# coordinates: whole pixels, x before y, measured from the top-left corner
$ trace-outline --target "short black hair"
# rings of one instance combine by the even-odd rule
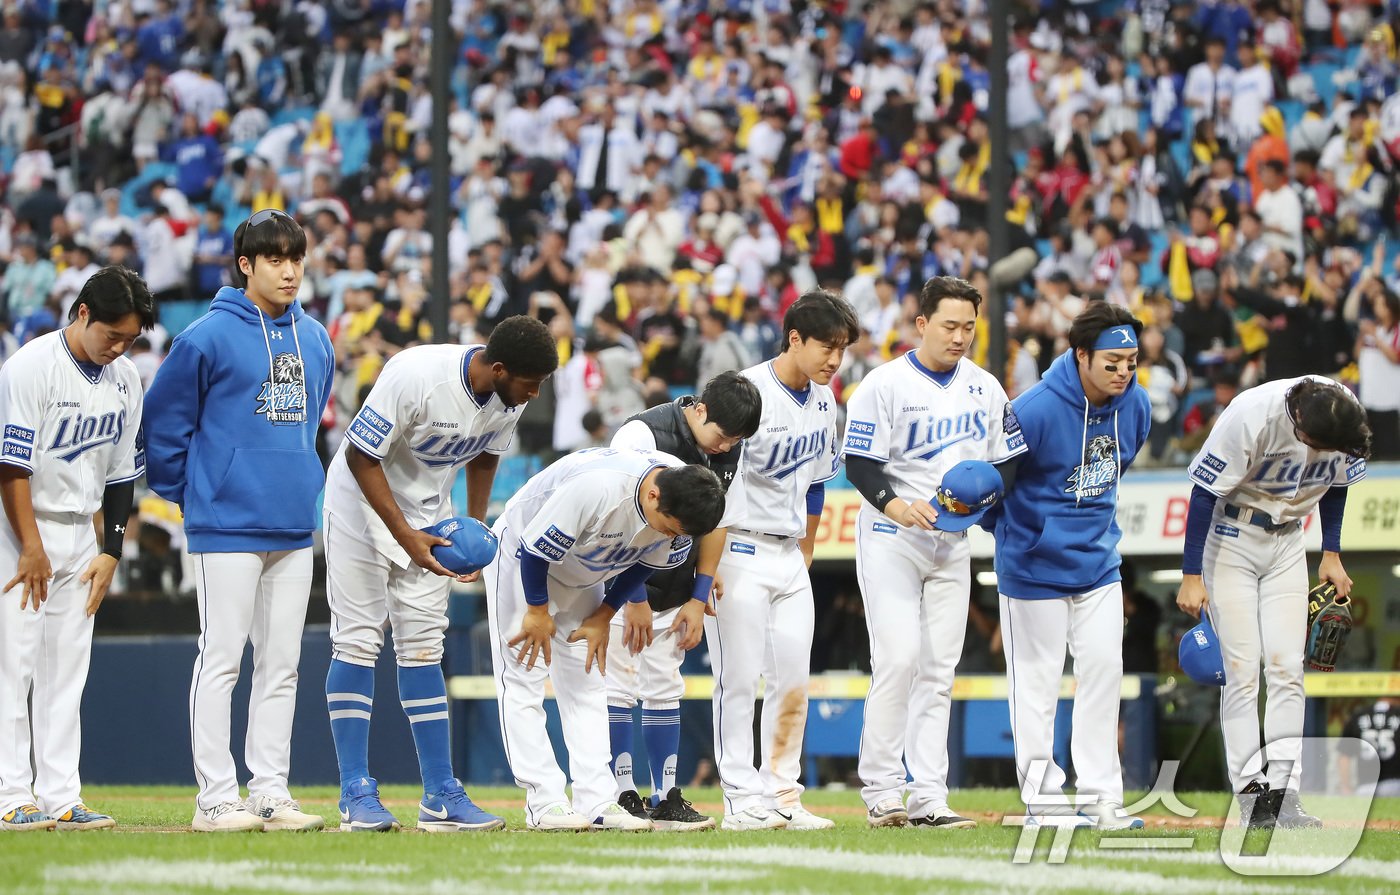
[[[937,276],[928,279],[924,284],[919,294],[919,314],[927,319],[931,319],[937,312],[939,304],[944,300],[965,301],[971,302],[975,312],[979,311],[982,298],[980,292],[965,279],[949,276]]]
[[[684,533],[693,537],[700,537],[714,530],[720,522],[725,506],[725,494],[719,479],[712,471],[702,466],[692,464],[679,467],[668,467],[659,473],[656,480],[659,511],[678,520]]]
[[[786,352],[789,345],[789,334],[795,330],[803,342],[811,339],[832,343],[841,342],[843,335],[845,344],[853,343],[859,336],[859,324],[854,311],[848,302],[830,291],[818,289],[803,294],[789,307],[783,318],[781,352]]]
[[[493,329],[486,345],[484,357],[488,364],[501,363],[511,376],[542,379],[551,375],[556,371],[559,362],[558,347],[545,324],[533,317],[516,315],[504,319]]]
[[[715,423],[727,437],[750,438],[758,431],[762,406],[761,394],[753,382],[736,371],[726,371],[715,376],[706,384],[698,402],[705,404],[707,420]]]
[[[68,313],[68,321],[76,321],[80,306],[87,306],[91,320],[104,323],[115,323],[133,313],[139,318],[142,330],[150,330],[156,324],[156,311],[154,299],[144,279],[130,269],[120,266],[107,266],[92,275],[83,286]]]
[[[1144,324],[1125,308],[1103,301],[1093,301],[1073,320],[1068,335],[1068,340],[1072,350],[1082,349],[1092,355],[1094,346],[1102,332],[1115,327],[1127,325],[1133,328],[1136,339],[1140,340]]]
[[[1365,459],[1371,455],[1372,433],[1367,423],[1365,410],[1357,399],[1337,383],[1320,381],[1315,379],[1304,379],[1290,388],[1285,397],[1286,408],[1295,426],[1313,442],[1329,450],[1335,450],[1356,458]]]
[[[292,216],[280,211],[272,210],[271,214],[254,226],[249,226],[250,222],[265,213],[261,211],[239,224],[234,234],[234,265],[231,273],[234,284],[239,288],[246,288],[247,279],[238,264],[239,259],[246,257],[250,262],[250,267],[255,267],[258,256],[297,259],[303,259],[306,254],[307,243],[305,231]]]

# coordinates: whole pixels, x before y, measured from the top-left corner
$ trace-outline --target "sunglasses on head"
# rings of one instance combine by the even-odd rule
[[[936,494],[936,499],[939,506],[957,515],[969,515],[975,511],[975,509],[955,497],[946,489],[939,489]]]
[[[291,216],[282,210],[270,208],[257,212],[250,217],[247,222],[247,228],[250,229],[278,217],[293,220]]]

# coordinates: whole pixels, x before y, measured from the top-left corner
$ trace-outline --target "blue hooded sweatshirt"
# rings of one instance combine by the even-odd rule
[[[330,394],[334,365],[332,345],[323,326],[305,314],[296,301],[279,319],[268,318],[238,288],[224,287],[218,291],[209,311],[176,337],[146,396],[144,429],[147,440],[147,481],[159,495],[182,506],[190,552],[220,553],[289,550],[310,546],[317,523],[317,499],[325,478],[315,447],[319,423]]]
[[[1011,489],[1001,503],[995,521],[995,564],[999,592],[1016,599],[1049,599],[1083,594],[1120,579],[1118,545],[1122,534],[1116,521],[1118,480],[1146,442],[1151,422],[1149,396],[1136,382],[1101,408],[1091,406],[1082,387],[1073,350],[1054,360],[1044,379],[1011,404],[1028,446]]]

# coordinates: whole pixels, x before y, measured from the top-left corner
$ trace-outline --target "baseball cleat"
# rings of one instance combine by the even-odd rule
[[[721,830],[734,831],[745,831],[783,829],[789,822],[789,816],[759,806],[755,806],[736,813],[729,813],[724,815],[721,825]]]
[[[197,832],[260,832],[265,828],[262,818],[250,811],[242,800],[224,802],[207,809],[197,808],[192,821],[192,829]]]
[[[774,809],[774,813],[787,820],[785,829],[796,831],[810,831],[831,829],[835,827],[834,821],[814,815],[799,804],[785,809]]]
[[[57,820],[41,811],[36,805],[26,804],[17,807],[6,813],[0,819],[0,829],[19,832],[32,832],[52,830],[57,826]]]
[[[262,818],[265,831],[309,831],[322,829],[325,825],[324,818],[302,812],[298,802],[289,798],[276,798],[265,795],[259,795],[248,799],[248,810]]]
[[[374,778],[364,777],[344,788],[339,803],[341,832],[396,831],[400,829],[400,824],[391,812],[387,810],[380,799]]]
[[[109,829],[116,826],[116,821],[110,816],[93,811],[80,802],[57,817],[57,829],[61,831],[88,831],[104,829]]]
[[[615,802],[603,808],[601,814],[594,818],[591,825],[593,830],[615,830],[629,832],[642,832],[651,831],[656,828],[649,817],[636,817],[619,804]]]
[[[575,811],[569,804],[561,802],[551,806],[541,812],[538,819],[534,822],[527,824],[528,830],[546,832],[578,832],[590,829],[591,825],[587,818]]]
[[[909,823],[910,819],[903,802],[897,798],[886,798],[867,810],[867,823],[871,828],[890,827],[902,827]]]
[[[1320,828],[1324,825],[1320,819],[1307,813],[1301,805],[1297,791],[1291,790],[1282,791],[1275,810],[1277,827],[1285,829],[1305,829]],[[1275,794],[1271,791],[1269,795],[1273,806],[1272,798]]]
[[[487,812],[475,805],[465,792],[459,781],[452,779],[440,792],[425,796],[421,803],[417,828],[429,833],[501,830],[505,827],[505,820]]]
[[[949,812],[942,814],[910,818],[909,822],[911,826],[947,829],[971,829],[977,826],[976,821]]]
[[[680,788],[674,786],[651,812],[650,817],[657,830],[684,832],[713,829],[716,823],[712,818],[701,814],[695,810],[692,804],[684,798]]]
[[[617,804],[624,808],[628,813],[637,818],[650,820],[650,815],[639,793],[635,790],[630,790],[619,794]]]
[[[1087,806],[1079,812],[1081,816],[1089,819],[1097,830],[1104,831],[1141,830],[1146,826],[1142,818],[1126,814],[1122,806],[1114,802],[1101,802]]]
[[[1271,829],[1275,826],[1277,809],[1270,801],[1270,792],[1267,784],[1257,780],[1251,782],[1237,794],[1241,812],[1241,825],[1249,829]]]

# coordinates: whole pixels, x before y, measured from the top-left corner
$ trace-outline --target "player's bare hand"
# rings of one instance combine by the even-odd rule
[[[886,513],[896,522],[902,526],[909,527],[916,527],[923,530],[932,530],[938,515],[937,511],[928,501],[920,499],[909,503],[897,498],[886,507]]]
[[[700,644],[703,634],[703,620],[707,612],[712,614],[711,606],[696,599],[692,599],[680,608],[669,631],[674,634],[681,649],[691,650]]]
[[[24,609],[32,602],[33,609],[37,612],[48,595],[48,584],[53,575],[52,567],[42,546],[23,548],[20,554],[16,574],[3,589],[7,594],[18,584],[23,584],[20,608]]]
[[[1200,618],[1208,601],[1207,592],[1201,575],[1185,575],[1183,579],[1177,598],[1177,605],[1182,611],[1195,618]]]
[[[611,611],[601,606],[569,635],[568,642],[573,643],[585,641],[587,648],[585,658],[585,673],[589,672],[596,660],[600,675],[605,675],[606,656],[611,624]]]
[[[80,583],[89,584],[89,592],[86,607],[86,615],[90,617],[96,613],[109,588],[118,563],[116,558],[106,553],[102,553],[93,559],[80,579]]]
[[[432,554],[432,548],[436,546],[451,546],[451,541],[419,530],[412,530],[399,543],[409,555],[412,561],[421,568],[441,576],[457,579],[460,578],[440,564]]]
[[[533,670],[536,661],[542,659],[547,667],[551,661],[550,643],[555,631],[555,623],[546,606],[531,606],[527,610],[519,633],[507,643],[509,648],[520,647],[517,657],[518,663],[526,665],[527,669]]]
[[[628,602],[624,608],[624,635],[623,644],[632,655],[636,655],[653,642],[653,613],[647,600],[637,602]]]
[[[1318,572],[1319,580],[1332,583],[1336,588],[1339,597],[1349,596],[1353,582],[1343,567],[1339,554],[1330,552],[1324,552],[1320,563]]]

